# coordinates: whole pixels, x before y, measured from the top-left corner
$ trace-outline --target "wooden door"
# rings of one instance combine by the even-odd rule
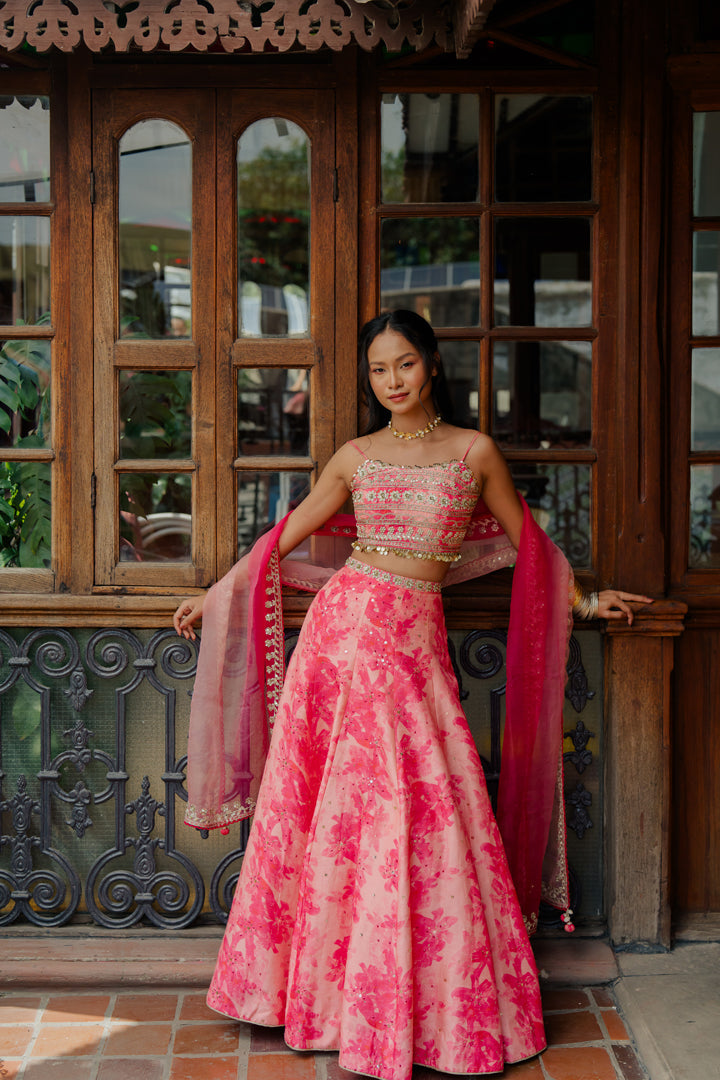
[[[95,580],[97,589],[179,590],[207,584],[228,569],[242,548],[301,496],[333,451],[334,223],[334,117],[332,99],[323,91],[208,90],[98,90],[94,97],[95,240],[94,245],[95,375]]]

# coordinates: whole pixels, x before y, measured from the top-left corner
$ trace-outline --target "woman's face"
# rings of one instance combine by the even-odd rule
[[[370,386],[380,404],[393,413],[410,412],[420,404],[426,407],[432,396],[431,374],[435,374],[435,367],[427,373],[423,356],[402,334],[388,328],[374,338],[367,351]]]

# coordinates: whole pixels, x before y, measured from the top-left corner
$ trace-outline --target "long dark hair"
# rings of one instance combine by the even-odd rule
[[[370,434],[386,426],[391,417],[390,411],[380,404],[371,387],[368,354],[369,347],[378,335],[389,329],[401,334],[420,354],[428,381],[432,380],[432,399],[436,412],[446,420],[451,422],[453,410],[448,386],[438,348],[437,338],[430,324],[420,315],[408,309],[398,309],[382,313],[367,322],[361,330],[359,338],[359,376],[361,393],[367,408],[367,417],[363,434]],[[433,366],[437,374],[432,375]]]

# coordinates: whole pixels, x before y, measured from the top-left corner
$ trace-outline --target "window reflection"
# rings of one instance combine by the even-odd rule
[[[589,568],[591,561],[590,538],[591,487],[591,467],[584,465],[532,463],[512,463],[511,470],[517,490],[522,494],[540,525],[561,549],[575,568]]]
[[[460,426],[476,428],[478,424],[478,406],[479,346],[474,342],[441,342],[440,350],[454,411],[453,422]]]
[[[690,512],[689,567],[710,569],[720,567],[720,464],[704,464],[690,467]]]
[[[713,451],[720,450],[720,349],[716,348],[693,349],[692,356],[691,441],[691,451]]]
[[[0,533],[0,567],[24,567],[47,568],[51,565],[52,510],[51,505],[51,467],[49,463],[28,460],[0,462],[0,504],[3,508],[3,518]]]
[[[38,324],[48,320],[50,309],[50,222],[48,218],[31,216],[27,217],[8,216],[0,218],[0,323],[15,325],[22,323]]]
[[[591,439],[592,345],[588,342],[498,342],[493,345],[493,437],[505,447],[562,447],[571,448],[589,446]]]
[[[50,125],[49,98],[45,96],[25,95],[1,95],[0,100],[0,203],[23,203],[46,202],[50,200]]]
[[[238,541],[238,557],[242,554],[266,528],[279,521],[303,499],[310,489],[310,474],[306,472],[291,472],[243,471],[238,474],[237,485]]]
[[[707,217],[720,216],[720,190],[717,179],[720,168],[720,110],[710,112],[695,112],[693,118],[693,214],[697,217]]]
[[[304,369],[242,368],[238,371],[238,454],[307,455],[309,451],[309,372]]]
[[[382,174],[382,202],[474,202],[478,195],[478,160],[479,114],[478,96],[473,94],[389,93],[383,95],[381,106]]]
[[[120,457],[125,458],[142,458],[146,459],[191,457],[191,400],[192,376],[189,371],[121,370],[119,376]]]
[[[190,562],[191,544],[191,518],[192,476],[188,473],[122,473],[119,482],[120,553],[120,562]]]
[[[556,96],[537,94],[502,94],[495,97],[495,188],[497,201],[567,201],[590,200],[592,196],[592,98],[588,96]]]
[[[120,140],[119,180],[120,336],[157,339],[167,337],[186,338],[191,336],[192,153],[190,140],[176,124],[160,119],[151,119],[135,124]]]
[[[45,340],[7,340],[0,343],[0,446],[31,447],[49,447],[51,443],[50,408],[50,381],[51,343]]]
[[[238,244],[238,332],[244,336],[297,336],[307,334],[309,314],[310,144],[307,134],[297,125],[278,116],[252,123],[239,139],[237,149]]]
[[[495,230],[495,258],[494,313],[495,325],[590,326],[592,318],[592,289],[590,271],[590,221],[584,218],[538,218],[502,218],[497,220]]]
[[[479,224],[476,218],[424,218],[387,219],[382,222],[381,243],[381,304],[383,308],[408,308],[420,314],[436,327],[468,325],[477,325],[479,320]]]
[[[718,334],[720,330],[720,294],[718,288],[718,275],[720,271],[720,232],[702,230],[695,233],[693,237],[692,306],[692,333],[697,336]]]

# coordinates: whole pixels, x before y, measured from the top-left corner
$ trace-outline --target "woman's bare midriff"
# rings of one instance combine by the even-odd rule
[[[440,582],[444,579],[450,564],[434,560],[392,555],[382,555],[376,552],[354,551],[352,556],[355,560],[395,575],[423,581]]]

